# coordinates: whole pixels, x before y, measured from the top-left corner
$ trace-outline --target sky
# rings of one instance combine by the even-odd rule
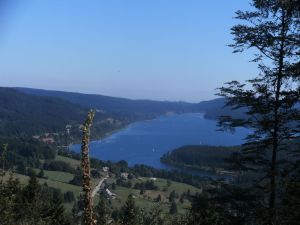
[[[137,99],[147,99],[196,102],[215,98],[216,88],[229,81],[234,80],[244,81],[257,75],[257,65],[249,62],[253,56],[249,53],[241,54],[233,54],[231,48],[226,45],[233,43],[230,28],[239,22],[233,18],[237,10],[244,10],[250,8],[248,0],[225,0],[215,1],[193,0],[25,0],[4,0],[0,0],[0,86],[37,88],[99,94]]]

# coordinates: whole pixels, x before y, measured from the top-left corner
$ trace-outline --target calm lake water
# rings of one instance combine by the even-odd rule
[[[130,166],[137,164],[143,164],[155,167],[156,168],[166,168],[168,167],[160,162],[160,157],[167,152],[184,145],[196,145],[200,144],[207,145],[217,145],[230,146],[242,144],[244,137],[248,134],[249,130],[242,128],[238,128],[234,134],[226,132],[217,131],[216,121],[208,120],[203,118],[203,114],[197,113],[192,114],[172,115],[164,115],[152,120],[134,123],[130,125],[126,128],[102,140],[92,142],[90,146],[90,152],[91,156],[103,160],[110,160],[114,162],[121,160],[126,160]],[[72,145],[71,150],[79,151],[81,145]]]

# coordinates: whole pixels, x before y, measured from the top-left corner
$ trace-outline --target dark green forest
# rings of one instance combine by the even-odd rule
[[[141,100],[140,101],[96,95],[89,95],[77,93],[49,91],[36,89],[16,88],[6,88],[0,87],[0,136],[5,136],[9,137],[14,136],[28,138],[34,135],[42,135],[46,133],[56,133],[60,134],[60,140],[70,138],[66,136],[66,125],[71,125],[71,135],[73,139],[68,141],[78,142],[80,139],[80,131],[79,127],[85,115],[90,108],[97,109],[92,134],[94,138],[99,138],[107,135],[112,131],[120,129],[133,122],[147,119],[151,119],[156,116],[170,112],[178,113],[193,112],[202,112],[209,111],[210,107],[220,107],[220,105],[210,104],[195,104],[180,102],[165,102]]]
[[[134,100],[98,95],[92,95],[59,91],[53,91],[28,88],[14,88],[14,89],[26,94],[48,97],[57,97],[78,105],[88,108],[100,109],[117,116],[140,118],[149,118],[169,112],[181,113],[200,112],[204,113],[206,118],[211,119],[216,119],[222,115],[233,115],[236,117],[245,117],[245,110],[233,110],[225,105],[226,101],[225,98],[218,98],[213,100],[205,101],[198,103],[176,102],[161,101],[141,100]]]
[[[80,137],[80,126],[88,109],[82,106],[74,104],[62,99],[54,97],[44,97],[22,93],[12,88],[0,88],[0,136],[5,137],[31,138],[34,135],[42,135],[46,133],[56,133],[60,135],[60,139],[66,139],[66,126],[71,124],[71,136],[76,139]],[[120,118],[104,112],[98,112],[95,119],[94,134],[93,132],[94,137],[101,137],[112,130],[121,128],[133,120],[129,118]],[[108,118],[112,118],[113,122],[107,120]]]
[[[14,88],[24,93],[36,95],[38,96],[57,97],[73,103],[74,104],[80,105],[90,109],[90,108],[103,110],[107,112],[119,115],[133,116],[138,117],[151,117],[163,114],[167,112],[175,112],[179,113],[190,112],[198,112],[201,108],[196,104],[181,102],[156,101],[148,100],[133,100],[129,99],[112,97],[108,96],[87,94],[76,93],[57,91],[50,91],[37,89],[21,88]]]
[[[231,154],[238,153],[240,152],[241,148],[240,146],[229,147],[221,146],[217,146],[195,145],[189,146],[183,146],[179,148],[165,154],[161,158],[161,162],[168,164],[180,166],[187,167],[195,169],[199,169],[207,167],[212,169],[217,168],[226,168],[227,164],[226,160],[230,157]]]

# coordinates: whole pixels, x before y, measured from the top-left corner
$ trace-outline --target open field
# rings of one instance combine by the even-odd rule
[[[168,212],[170,207],[169,196],[172,191],[175,191],[176,195],[175,200],[179,213],[183,213],[186,209],[190,207],[190,201],[185,197],[182,202],[180,199],[181,195],[188,192],[192,195],[196,193],[200,193],[202,190],[187,184],[186,184],[159,178],[153,180],[154,184],[158,188],[155,190],[146,190],[141,194],[140,189],[134,189],[134,184],[145,182],[151,179],[147,177],[142,177],[131,179],[132,186],[129,188],[123,186],[117,185],[115,190],[112,190],[111,185],[112,183],[116,183],[117,178],[115,174],[112,174],[112,176],[106,180],[106,182],[110,191],[116,194],[116,198],[109,201],[113,209],[121,208],[125,203],[129,195],[133,195],[136,203],[138,207],[148,210],[159,207],[166,213]],[[50,187],[60,189],[62,193],[69,191],[73,192],[76,197],[78,198],[82,190],[81,186],[69,184],[70,180],[73,180],[74,174],[68,173],[68,172],[44,170],[44,178],[38,178],[39,182],[41,185],[45,183]],[[69,164],[74,168],[80,167],[80,161],[70,158],[57,155],[56,160],[64,161]],[[29,177],[21,174],[14,173],[13,176],[18,179],[22,185],[26,185],[28,183]],[[65,206],[68,212],[70,212],[74,203],[64,203]],[[93,190],[101,178],[96,179],[91,179]],[[99,195],[97,194],[94,199],[94,205],[96,205],[99,200]],[[9,177],[9,174],[7,173],[4,178],[6,181]],[[156,200],[159,195],[161,196],[161,200],[159,202]],[[34,169],[37,174],[40,172],[40,169]]]
[[[50,179],[38,178],[40,184],[44,184],[45,183],[50,187],[57,188],[61,190],[62,192],[63,193],[67,191],[71,191],[73,192],[75,196],[79,196],[80,190],[81,192],[81,187],[66,183],[61,181],[55,180]],[[22,175],[17,173],[13,173],[13,177],[18,179],[20,182],[22,186],[23,186],[27,185],[29,178],[28,176]],[[62,179],[64,178],[62,178],[65,173],[66,172],[54,171],[44,171],[45,175],[47,173],[51,174],[51,176],[55,177],[56,175]],[[4,180],[5,180],[9,179],[9,175],[7,172],[5,176],[4,175]]]
[[[113,208],[120,208],[126,201],[129,195],[132,194],[134,197],[136,204],[140,207],[149,210],[153,209],[155,207],[160,207],[165,212],[169,212],[170,203],[168,199],[171,192],[174,191],[178,197],[175,201],[177,203],[178,211],[183,212],[190,206],[190,202],[185,198],[182,204],[179,200],[181,194],[185,193],[189,190],[191,194],[195,194],[196,192],[200,193],[201,189],[196,188],[190,185],[185,184],[176,182],[170,182],[168,187],[168,181],[165,179],[157,179],[154,183],[158,188],[158,190],[145,190],[144,194],[141,195],[139,190],[133,188],[129,188],[117,185],[115,190],[111,190],[111,187],[109,187],[110,191],[117,195],[116,199],[111,200]],[[131,180],[133,185],[140,182],[149,180],[149,178],[143,177],[144,178],[134,179]],[[162,197],[160,203],[155,200],[159,194]],[[115,181],[112,177],[108,182],[111,183]]]
[[[44,174],[49,180],[61,182],[65,183],[69,183],[69,181],[73,179],[74,176],[75,175],[67,172],[56,171],[52,171],[44,170]]]
[[[80,167],[80,161],[78,160],[63,156],[59,155],[57,155],[56,158],[56,160],[63,161],[67,163],[71,166],[76,169],[79,165]]]

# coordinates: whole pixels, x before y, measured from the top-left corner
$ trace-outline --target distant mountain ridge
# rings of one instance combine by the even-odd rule
[[[133,100],[124,98],[107,96],[95,94],[86,94],[71,92],[57,91],[17,87],[16,90],[29,94],[41,96],[55,97],[63,99],[68,101],[88,108],[92,108],[102,110],[113,113],[130,114],[139,114],[156,115],[163,114],[167,112],[172,111],[179,113],[190,112],[198,112],[199,110],[197,104],[182,102],[161,101],[147,100]]]
[[[200,103],[191,103],[180,101],[176,102],[168,101],[140,100],[133,100],[124,98],[107,96],[96,94],[85,94],[73,92],[56,91],[39,89],[16,87],[15,89],[22,92],[39,96],[56,97],[87,108],[92,108],[101,110],[118,115],[146,117],[144,116],[151,117],[167,113],[168,112],[182,113],[201,112],[205,114],[205,118],[216,120],[220,116],[225,115],[229,115],[237,117],[241,117],[245,116],[245,110],[232,110],[228,107],[225,107],[226,99],[222,98],[199,102]]]
[[[246,115],[246,109],[244,108],[233,110],[229,107],[226,106],[226,99],[224,98],[219,98],[211,100],[200,102],[198,105],[198,109],[204,112],[206,112],[205,113],[204,117],[207,119],[216,120],[221,116],[230,116],[236,118],[244,118]]]
[[[50,97],[44,97],[31,95],[20,92],[12,88],[0,88],[0,136],[6,136],[20,134],[32,134],[42,132],[54,132],[64,129],[66,124],[81,121],[84,119],[86,111],[83,107],[78,106],[62,99]]]
[[[0,137],[18,137],[27,138],[35,135],[39,135],[47,133],[58,133],[62,134],[66,132],[66,126],[71,127],[72,138],[78,138],[81,134],[79,127],[85,119],[89,108],[79,105],[58,97],[42,96],[25,93],[13,88],[0,87]],[[97,111],[93,125],[93,138],[97,138],[102,137],[113,130],[119,129],[136,120],[138,118],[131,118],[118,116],[113,114],[101,111]]]
[[[217,119],[217,117],[225,112],[231,113],[233,112],[223,107],[225,103],[225,99],[217,99],[196,103],[179,102],[144,100],[135,100],[92,94],[84,94],[71,92],[55,91],[27,88],[12,88],[0,87],[0,136],[14,134],[17,132],[30,135],[45,132],[54,132],[65,129],[65,124],[74,124],[79,125],[84,119],[87,111],[91,108],[98,109],[95,124],[100,134],[109,131],[109,124],[103,125],[103,120],[111,118],[123,126],[129,123],[139,120],[150,119],[169,112],[179,113],[204,112],[207,119]]]

